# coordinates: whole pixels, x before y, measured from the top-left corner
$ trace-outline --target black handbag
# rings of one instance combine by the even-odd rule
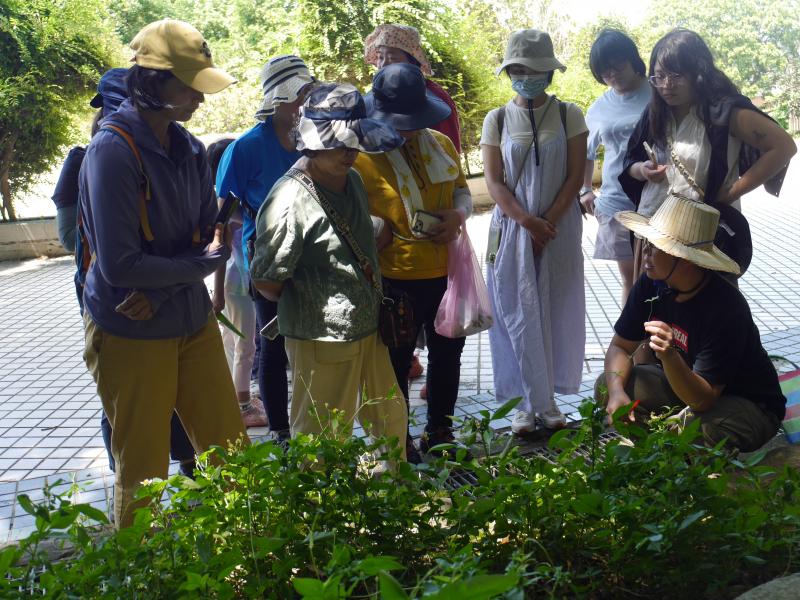
[[[361,249],[352,233],[349,225],[326,199],[317,192],[312,180],[301,170],[292,168],[285,174],[300,183],[322,208],[340,238],[353,253],[366,279],[373,287],[381,299],[379,314],[378,330],[382,341],[390,350],[412,346],[416,343],[417,330],[411,298],[405,291],[393,288],[385,283],[381,284],[380,278],[376,276],[372,264]]]

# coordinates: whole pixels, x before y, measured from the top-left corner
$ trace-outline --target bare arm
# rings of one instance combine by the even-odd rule
[[[610,416],[622,406],[630,404],[631,400],[624,389],[630,376],[633,365],[631,356],[636,350],[640,342],[625,339],[615,334],[606,353],[604,370],[609,396],[606,410]]]
[[[742,109],[733,109],[730,122],[730,133],[743,142],[756,148],[761,152],[759,159],[727,190],[722,190],[717,200],[725,203],[729,203],[760,186],[779,172],[797,151],[796,142],[778,125],[763,115],[752,110]]]
[[[586,189],[580,194],[580,201],[585,211],[589,214],[594,215],[595,202],[596,197],[592,189],[592,183],[595,161],[591,159],[587,159],[586,162],[584,172],[582,189]]]

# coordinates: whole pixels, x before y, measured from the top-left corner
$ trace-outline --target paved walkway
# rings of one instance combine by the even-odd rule
[[[100,403],[81,357],[83,337],[74,291],[70,258],[0,264],[0,327],[4,340],[0,362],[0,543],[26,534],[33,525],[31,518],[21,514],[13,499],[18,492],[40,497],[43,486],[58,480],[83,486],[79,499],[105,509],[113,476],[109,473],[99,428]],[[784,197],[779,200],[758,191],[744,199],[744,212],[751,223],[755,252],[751,267],[740,282],[768,351],[800,364],[800,246],[798,235],[800,228],[800,166],[796,165],[784,185]],[[602,369],[603,353],[611,338],[613,323],[619,313],[620,289],[614,264],[591,260],[596,224],[592,218],[585,221],[583,248],[586,259],[586,358],[581,393],[557,398],[564,411],[574,415],[582,397],[590,396],[592,381]],[[485,408],[496,408],[487,335],[469,337],[464,353],[458,415],[469,415]],[[485,248],[489,214],[474,216],[467,227],[480,258]],[[420,379],[411,386],[411,403],[420,422],[424,420],[424,401],[419,400]],[[263,428],[249,431],[255,437],[265,434]],[[418,434],[423,425],[417,424],[413,431]]]

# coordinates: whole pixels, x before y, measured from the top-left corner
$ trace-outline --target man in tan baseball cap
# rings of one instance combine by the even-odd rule
[[[222,91],[237,80],[224,71],[214,66],[211,50],[199,31],[189,24],[178,20],[164,19],[145,26],[135,37],[129,46],[134,50],[133,62],[142,67],[158,70],[168,70],[182,82],[196,91],[206,94],[212,94]]]

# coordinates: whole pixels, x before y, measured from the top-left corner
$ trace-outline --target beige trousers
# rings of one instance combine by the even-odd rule
[[[142,504],[133,502],[134,495],[141,482],[149,478],[165,478],[168,474],[170,438],[170,422],[173,411],[177,413],[196,451],[201,453],[213,445],[223,446],[240,438],[247,440],[216,320],[212,314],[204,328],[194,335],[168,339],[144,340],[118,337],[103,331],[84,313],[85,341],[84,360],[97,385],[97,390],[112,427],[111,451],[116,463],[114,515],[117,527],[126,527],[133,522],[134,510]]]
[[[377,334],[377,332],[354,342],[329,342],[286,338],[285,345],[292,372],[293,388],[290,417],[292,433],[330,433],[332,409],[342,411],[348,435],[352,430],[352,422],[357,419],[369,435],[396,438],[405,459],[405,443],[408,416],[405,400],[399,390],[387,349]]]

